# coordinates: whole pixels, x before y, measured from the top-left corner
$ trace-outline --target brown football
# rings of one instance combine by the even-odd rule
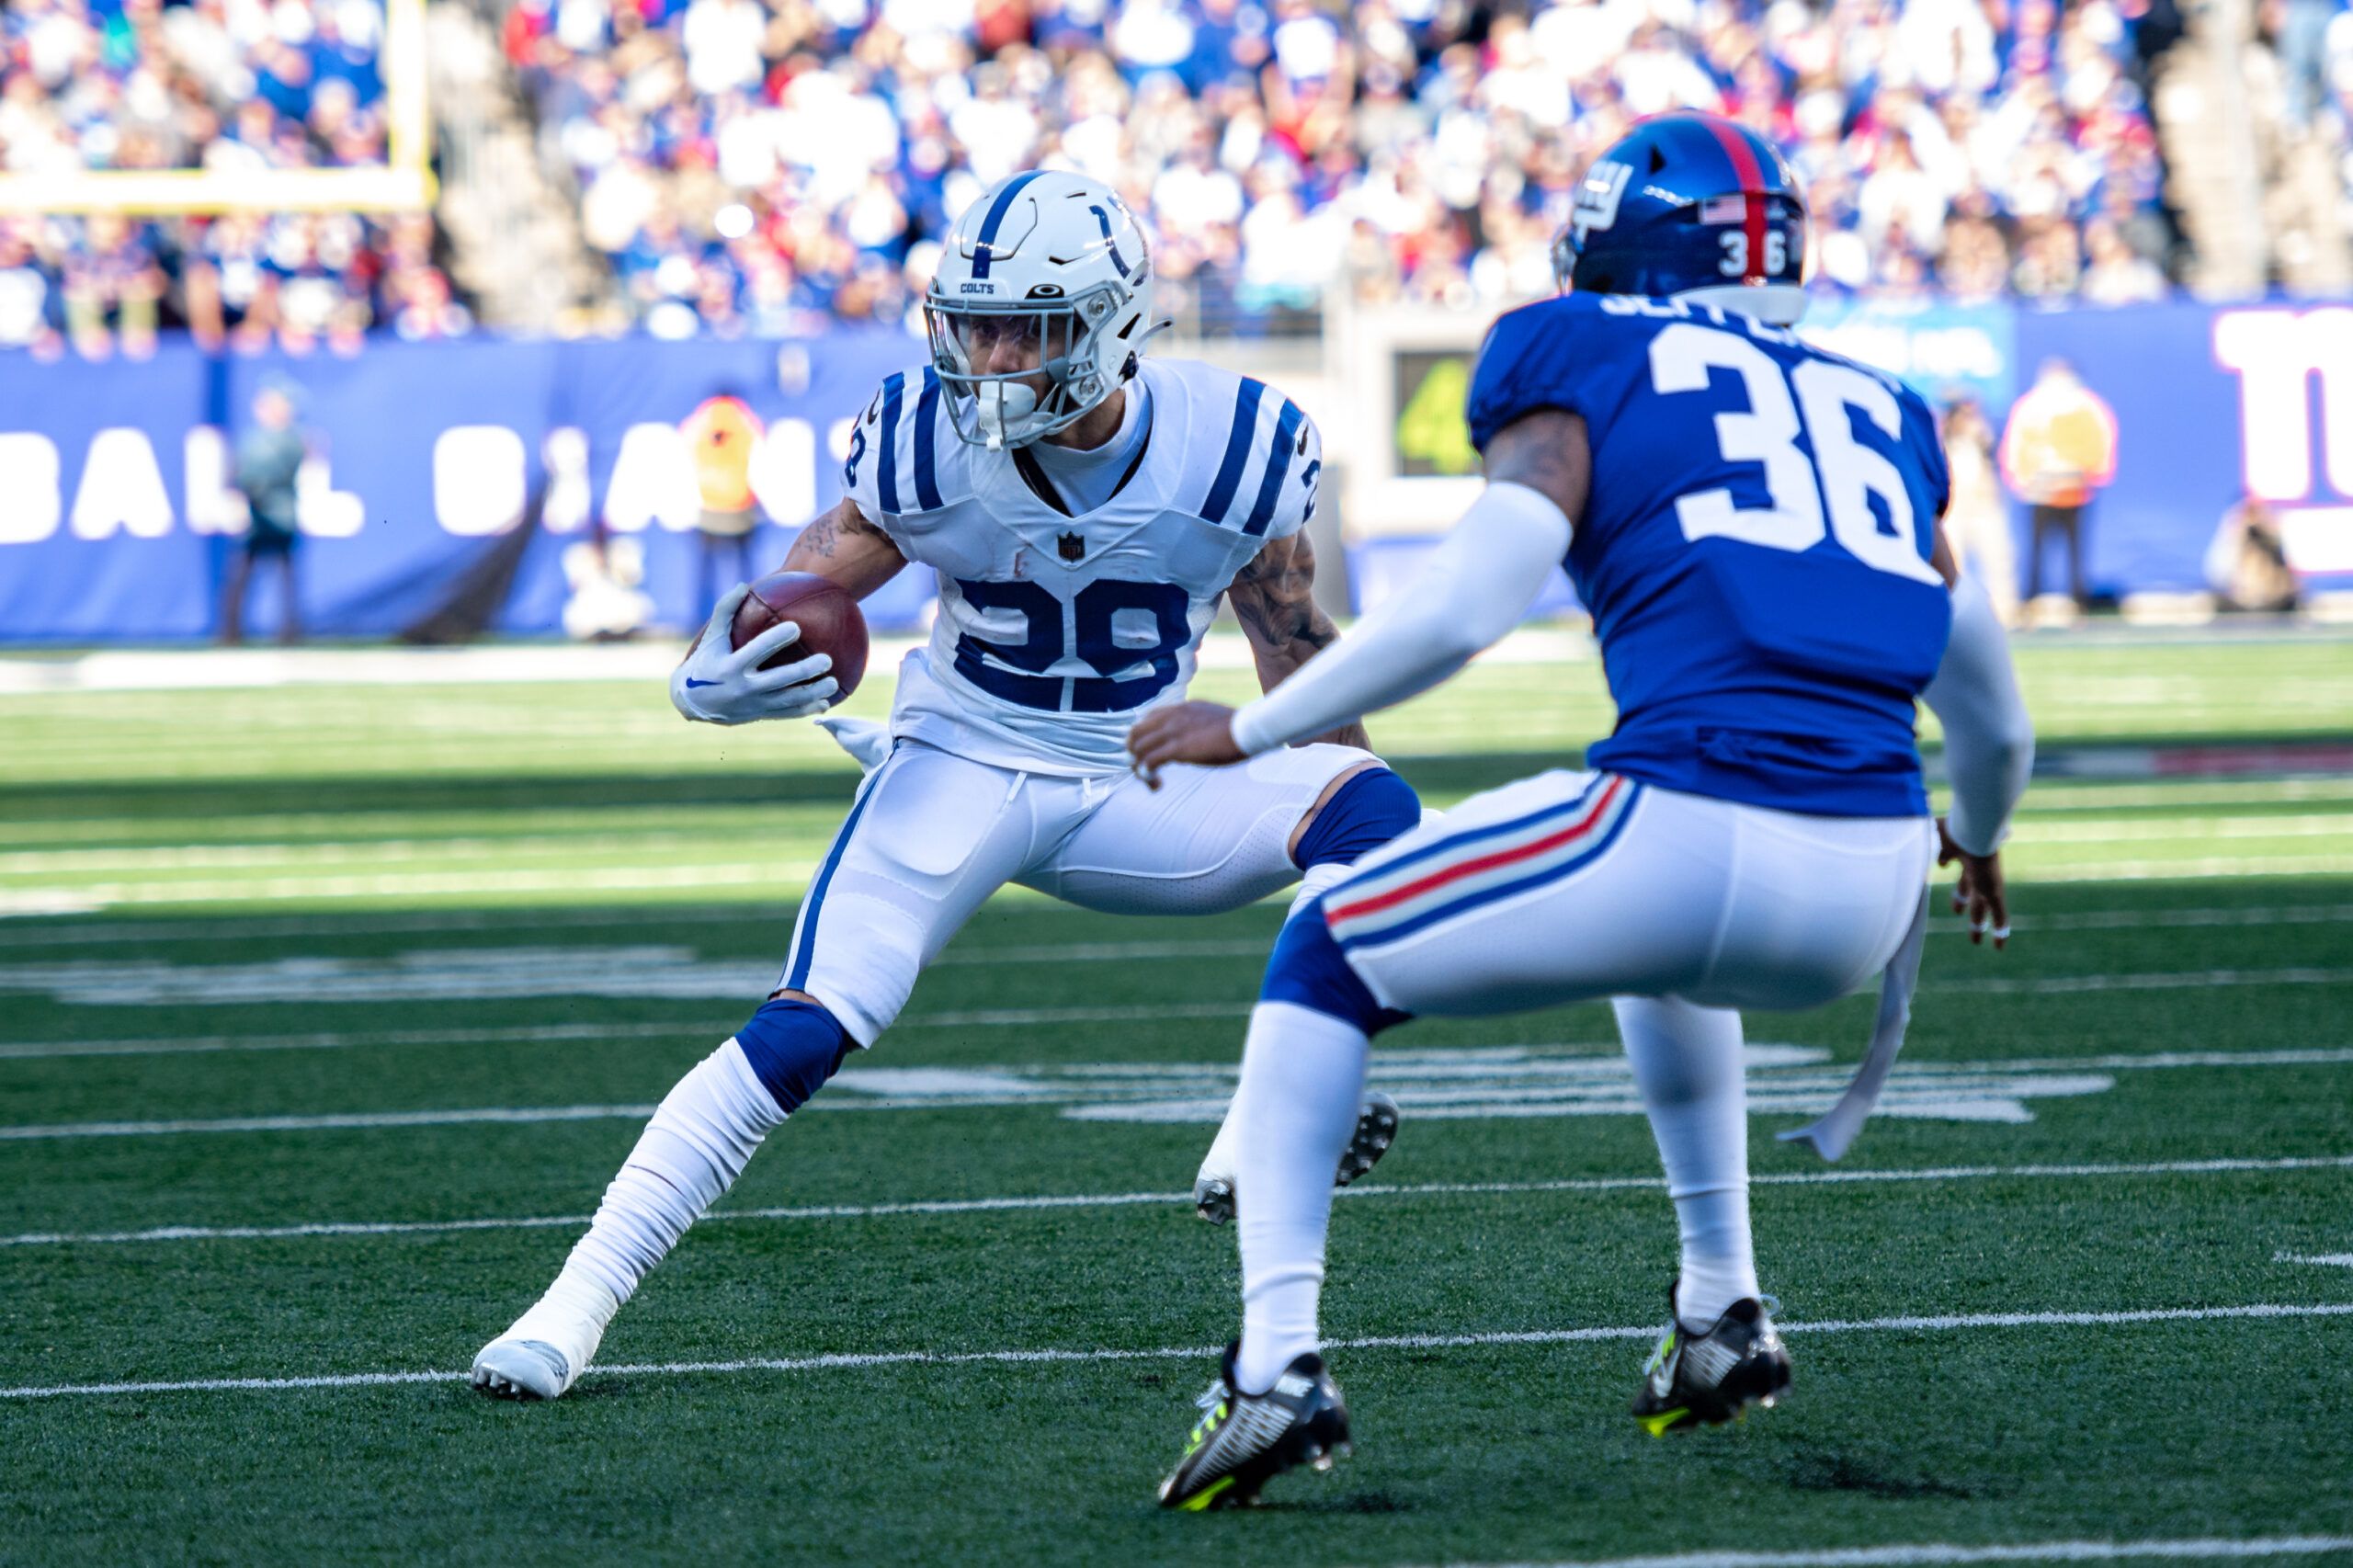
[[[833,657],[831,675],[839,684],[839,699],[847,699],[859,685],[869,656],[869,633],[858,603],[845,589],[824,577],[813,574],[782,571],[757,580],[732,619],[731,646],[738,649],[767,629],[786,619],[798,624],[799,639],[763,662],[765,669],[825,652]]]

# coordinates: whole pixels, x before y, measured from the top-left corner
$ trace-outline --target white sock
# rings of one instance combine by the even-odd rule
[[[1238,1097],[1231,1104],[1211,1144],[1203,1158],[1195,1180],[1220,1179],[1235,1182],[1239,1167],[1239,1148],[1234,1104],[1238,1104]],[[1296,918],[1301,908],[1347,875],[1352,867],[1341,862],[1324,862],[1305,871],[1286,919]]]
[[[1746,1129],[1741,1019],[1734,1010],[1706,1008],[1675,999],[1620,998],[1614,1004],[1621,1034],[1662,1158],[1680,1231],[1681,1257],[1676,1305],[1678,1318],[1696,1329],[1711,1324],[1735,1300],[1758,1295],[1747,1199]]]
[[[657,1108],[627,1161],[609,1185],[589,1230],[574,1248],[555,1283],[508,1333],[517,1337],[548,1339],[564,1350],[581,1352],[574,1366],[584,1365],[611,1317],[696,1218],[732,1186],[767,1133],[786,1119],[732,1037],[679,1081]]]
[[[1252,1015],[1234,1115],[1240,1132],[1238,1221],[1245,1301],[1244,1331],[1235,1370],[1244,1392],[1265,1392],[1294,1357],[1318,1348],[1317,1312],[1335,1169],[1357,1119],[1369,1053],[1369,1038],[1354,1026],[1295,1004],[1261,1002]]]

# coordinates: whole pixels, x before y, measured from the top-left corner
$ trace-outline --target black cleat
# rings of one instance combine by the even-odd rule
[[[1190,1511],[1248,1506],[1269,1479],[1304,1463],[1321,1471],[1331,1468],[1336,1457],[1350,1452],[1348,1419],[1343,1398],[1319,1355],[1308,1353],[1294,1358],[1264,1394],[1236,1394],[1233,1366],[1238,1342],[1226,1348],[1219,1378],[1199,1402],[1203,1414],[1189,1434],[1186,1449],[1174,1471],[1160,1484],[1159,1500],[1163,1506]]]
[[[1401,1117],[1396,1102],[1385,1093],[1371,1090],[1365,1096],[1353,1134],[1339,1161],[1335,1178],[1335,1187],[1345,1187],[1370,1171],[1392,1146]],[[1213,1175],[1205,1172],[1197,1177],[1193,1197],[1199,1217],[1217,1225],[1232,1222],[1236,1211],[1234,1181],[1231,1173]]]
[[[1736,1301],[1707,1330],[1692,1333],[1673,1313],[1674,1291],[1670,1290],[1671,1321],[1645,1369],[1646,1380],[1631,1408],[1636,1420],[1654,1437],[1702,1425],[1716,1425],[1742,1417],[1750,1404],[1771,1407],[1791,1382],[1791,1362],[1768,1315],[1768,1302],[1753,1297]]]

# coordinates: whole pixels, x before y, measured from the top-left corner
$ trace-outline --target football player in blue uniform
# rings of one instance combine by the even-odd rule
[[[1899,1043],[1925,926],[1924,883],[1939,848],[1915,741],[1916,698],[1943,721],[1954,799],[1942,840],[1977,931],[2007,936],[1998,850],[2031,762],[2031,737],[2001,632],[1981,587],[1957,575],[1938,527],[1948,480],[1929,409],[1900,382],[1799,340],[1806,214],[1792,177],[1769,142],[1726,119],[1684,113],[1645,122],[1595,163],[1554,256],[1564,294],[1502,316],[1480,353],[1467,413],[1488,484],[1421,577],[1302,675],[1237,711],[1194,702],[1143,715],[1130,737],[1139,772],[1181,781],[1172,764],[1230,765],[1427,689],[1513,628],[1561,562],[1592,613],[1620,722],[1583,772],[1553,771],[1496,790],[1364,858],[1280,936],[1251,1023],[1238,1100],[1244,1324],[1161,1500],[1188,1509],[1246,1502],[1269,1477],[1302,1462],[1325,1465],[1348,1435],[1346,1407],[1316,1351],[1332,1162],[1350,1129],[1372,1034],[1416,1014],[1478,1015],[1612,997],[1682,1233],[1670,1319],[1633,1409],[1652,1433],[1724,1420],[1785,1389],[1790,1368],[1758,1288],[1749,1225],[1740,1009],[1816,1007],[1883,976],[1879,1029],[1854,1088],[1804,1135],[1835,1159],[1856,1131]]]
[[[1237,908],[1299,881],[1311,893],[1423,817],[1413,790],[1370,752],[1355,722],[1173,790],[1154,791],[1130,773],[1124,739],[1137,711],[1181,699],[1222,598],[1233,606],[1269,688],[1337,635],[1310,597],[1321,439],[1301,407],[1261,383],[1197,362],[1143,357],[1154,324],[1153,258],[1145,232],[1109,187],[1067,171],[1029,171],[985,192],[953,225],[926,301],[931,365],[887,378],[852,428],[841,503],[804,528],[784,562],[865,597],[914,561],[938,571],[940,605],[928,644],[904,660],[888,728],[826,722],[870,769],[805,899],[771,998],[665,1098],[557,1278],[519,1319],[477,1355],[472,1381],[491,1395],[556,1398],[577,1380],[619,1308],[772,1131],[896,1018],[920,971],[990,895],[1013,881],[1086,908],[1115,913],[1204,914]],[[728,724],[821,713],[836,693],[824,653],[764,667],[799,635],[788,621],[733,649],[727,629],[747,589],[726,594],[671,682],[673,701],[688,719]],[[1349,1181],[1377,1161],[1395,1130],[1395,1105],[1370,1096],[1328,1176]],[[1196,1206],[1213,1220],[1234,1208],[1231,1136],[1220,1134],[1195,1181]]]

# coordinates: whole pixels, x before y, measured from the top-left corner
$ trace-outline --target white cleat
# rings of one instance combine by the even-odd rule
[[[491,1397],[554,1400],[567,1392],[592,1362],[606,1327],[621,1303],[608,1289],[566,1270],[542,1298],[475,1357],[470,1377],[472,1386]]]
[[[508,1336],[490,1342],[474,1358],[470,1380],[472,1387],[494,1398],[553,1400],[567,1391],[576,1380],[579,1370],[562,1351],[543,1341]]]
[[[1335,1187],[1345,1187],[1370,1171],[1387,1153],[1397,1134],[1400,1114],[1396,1102],[1386,1093],[1372,1091],[1366,1094],[1353,1134],[1339,1161],[1335,1178]],[[1197,1177],[1192,1196],[1199,1217],[1214,1224],[1231,1223],[1236,1213],[1235,1181],[1232,1172],[1213,1172],[1205,1165]]]

